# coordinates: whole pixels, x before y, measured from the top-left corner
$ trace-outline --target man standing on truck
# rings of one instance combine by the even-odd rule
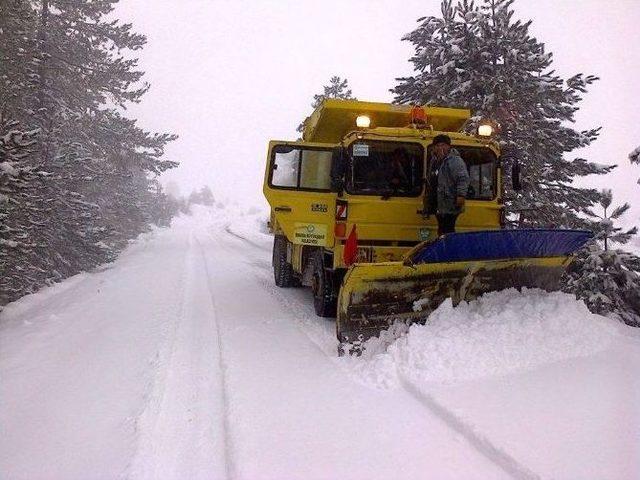
[[[451,140],[449,136],[441,134],[433,138],[432,147],[434,155],[431,165],[429,179],[429,193],[431,202],[435,201],[436,205],[430,204],[430,211],[435,211],[438,224],[438,236],[455,232],[455,224],[458,216],[464,209],[470,178],[465,163],[460,156],[457,150],[451,147]]]

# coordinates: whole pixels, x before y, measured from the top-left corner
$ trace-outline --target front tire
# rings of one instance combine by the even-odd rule
[[[323,254],[322,250],[314,253],[313,262],[312,288],[314,299],[314,306],[316,314],[321,317],[335,317],[337,310],[337,299],[334,295],[333,290],[333,276],[331,271],[325,269]]]
[[[287,261],[287,248],[288,242],[285,236],[279,235],[274,236],[273,255],[272,260],[275,284],[279,287],[284,288],[288,288],[296,286],[298,282],[294,275],[293,266]]]

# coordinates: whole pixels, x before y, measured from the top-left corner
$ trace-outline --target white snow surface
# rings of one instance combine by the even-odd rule
[[[565,294],[508,290],[457,306],[442,304],[425,325],[395,326],[380,339],[370,341],[362,358],[337,357],[334,322],[314,315],[309,290],[276,288],[271,273],[271,237],[265,229],[267,213],[258,209],[244,211],[218,207],[194,209],[193,215],[176,218],[171,227],[140,236],[116,261],[94,272],[81,274],[8,305],[0,315],[0,477],[4,479],[303,479],[538,479],[640,479],[640,379],[640,335],[638,331],[589,312],[582,303]]]
[[[468,303],[464,302],[454,308],[449,299],[430,315],[426,325],[411,325],[407,334],[404,325],[394,327],[402,335],[390,341],[382,337],[370,340],[366,343],[365,361],[353,361],[355,368],[379,385],[396,384],[398,373],[422,383],[429,382],[451,383],[533,369],[551,363],[570,358],[592,355],[608,348],[618,333],[618,326],[610,320],[590,313],[584,304],[570,295],[558,292],[550,293],[539,290],[526,290],[522,293],[514,289],[486,294],[478,300]]]
[[[0,163],[0,171],[5,173],[6,175],[13,176],[17,176],[19,173],[17,169],[13,166],[13,162],[10,162],[4,161]]]

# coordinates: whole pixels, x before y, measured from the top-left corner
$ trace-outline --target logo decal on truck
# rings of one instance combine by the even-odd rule
[[[327,212],[328,210],[328,204],[314,203],[312,204],[311,205],[311,211],[314,212]]]
[[[294,223],[294,234],[293,243],[298,244],[320,246],[326,246],[327,228],[327,224]]]

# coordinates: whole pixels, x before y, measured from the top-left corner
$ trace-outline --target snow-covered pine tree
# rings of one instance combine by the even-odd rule
[[[175,198],[167,194],[158,180],[154,179],[150,183],[146,202],[150,217],[151,222],[160,227],[168,227],[171,223],[171,219],[179,213],[179,203]]]
[[[635,149],[629,155],[629,159],[631,163],[635,163],[640,164],[640,146],[639,146]],[[640,178],[639,178],[637,183],[640,184]]]
[[[413,76],[400,78],[397,86],[392,90],[398,103],[469,107],[475,115],[465,128],[472,132],[481,120],[490,120],[499,127],[497,138],[503,148],[503,159],[507,169],[515,157],[522,163],[526,189],[518,193],[511,191],[507,184],[507,209],[511,212],[524,212],[524,225],[534,226],[575,227],[586,226],[581,212],[599,200],[599,193],[596,189],[582,188],[572,184],[576,177],[609,172],[613,167],[592,163],[582,158],[568,160],[563,157],[575,149],[588,145],[598,137],[599,127],[579,132],[570,126],[585,89],[598,78],[579,74],[565,80],[552,71],[552,54],[546,51],[544,45],[529,34],[530,21],[524,22],[514,19],[513,0],[463,0],[455,4],[450,0],[444,0],[441,5],[442,17],[421,17],[419,27],[402,39],[414,44],[415,52],[410,60],[416,71]]]
[[[213,206],[215,202],[213,194],[209,186],[205,185],[197,190],[193,189],[188,198],[188,204],[197,204],[207,206]]]
[[[38,259],[36,254],[39,244],[36,233],[42,224],[48,196],[44,178],[38,170],[39,131],[35,122],[26,115],[21,115],[29,106],[27,91],[34,65],[32,56],[37,44],[32,30],[37,17],[27,3],[21,0],[0,1],[0,301],[0,306],[27,291],[32,284],[41,281],[42,274],[39,270],[43,262]]]
[[[605,250],[609,250],[610,242],[621,244],[626,244],[633,236],[637,234],[637,227],[633,227],[625,231],[622,227],[616,227],[613,220],[618,220],[630,209],[630,205],[626,203],[615,208],[609,214],[607,211],[611,206],[613,202],[613,193],[611,189],[602,189],[599,203],[603,211],[602,215],[599,215],[590,210],[585,211],[589,216],[596,219],[597,230],[596,231],[597,238],[603,242],[603,246]]]
[[[165,144],[176,137],[168,134],[151,134],[137,127],[134,121],[121,116],[121,111],[126,104],[139,101],[149,86],[141,82],[143,73],[136,69],[137,62],[132,53],[144,46],[145,38],[132,32],[131,27],[110,17],[116,0],[7,0],[0,3],[0,106],[4,118],[19,121],[25,130],[39,129],[37,151],[29,157],[30,167],[40,175],[40,181],[29,181],[19,193],[15,188],[5,193],[11,201],[24,202],[24,191],[38,208],[32,210],[20,208],[8,212],[4,223],[9,236],[24,235],[23,242],[34,246],[28,261],[10,255],[4,268],[12,275],[28,279],[20,294],[111,259],[128,239],[145,229],[150,219],[150,178],[176,164],[161,159]],[[4,292],[6,275],[2,276],[0,287]],[[31,225],[30,229],[22,231],[20,225]]]
[[[638,314],[638,258],[626,252],[609,249],[609,242],[625,243],[636,231],[620,231],[612,222],[629,208],[624,205],[598,219],[590,210],[596,204],[609,207],[611,200],[609,193],[575,186],[574,179],[587,175],[608,173],[613,167],[590,162],[582,158],[569,159],[563,158],[575,149],[591,144],[598,136],[599,128],[576,132],[571,126],[582,96],[597,77],[579,74],[565,80],[552,71],[552,54],[545,51],[544,44],[529,35],[530,23],[514,19],[513,0],[445,1],[441,5],[442,17],[421,17],[419,27],[403,38],[414,45],[415,53],[411,59],[416,71],[415,75],[398,79],[399,83],[393,90],[399,103],[469,107],[475,114],[465,128],[473,132],[480,121],[490,120],[498,126],[497,138],[503,150],[503,160],[507,167],[516,158],[520,160],[525,174],[525,190],[513,193],[507,184],[507,209],[511,212],[524,212],[522,225],[589,228],[597,232],[599,240],[580,254],[566,278],[565,289],[583,298],[594,311],[615,314],[629,322]]]
[[[318,94],[314,95],[312,105],[311,103],[312,111],[320,105],[324,99],[329,98],[352,100],[356,100],[356,98],[352,96],[352,91],[349,87],[347,78],[343,79],[339,76],[332,76],[328,85],[323,86],[323,92]],[[302,133],[304,129],[306,118],[305,121],[301,122],[297,128],[297,132]]]
[[[37,62],[34,58],[34,54],[37,47],[37,41],[35,37],[34,26],[36,22],[36,15],[29,3],[23,0],[3,0],[0,4],[0,109],[4,120],[16,120],[21,121],[22,128],[30,129],[33,124],[26,122],[24,118],[19,118],[17,114],[26,110],[32,115],[27,94],[29,85],[32,81]]]
[[[37,149],[37,130],[25,131],[17,121],[3,120],[0,116],[0,306],[15,297],[28,288],[33,280],[31,264],[36,246],[30,238],[30,232],[37,228],[44,199],[40,187],[44,179],[32,165],[31,158]],[[20,270],[9,267],[14,265],[21,266]]]
[[[200,191],[193,189],[188,198],[188,202],[190,205],[197,204],[202,204],[202,200],[201,198]]]
[[[626,203],[615,208],[608,214],[613,199],[612,190],[606,189],[601,192],[600,206],[604,209],[601,216],[590,211],[586,212],[593,218],[598,219],[594,225],[596,232],[596,240],[588,248],[581,251],[566,275],[565,291],[575,294],[578,298],[583,299],[591,311],[602,314],[613,315],[631,325],[640,326],[640,257],[624,250],[611,248],[613,244],[626,244],[638,232],[636,227],[626,230],[615,225],[615,221],[620,219],[631,207]]]
[[[209,186],[205,185],[200,189],[199,196],[200,194],[201,203],[206,206],[210,206],[214,205],[215,202],[213,194]]]

